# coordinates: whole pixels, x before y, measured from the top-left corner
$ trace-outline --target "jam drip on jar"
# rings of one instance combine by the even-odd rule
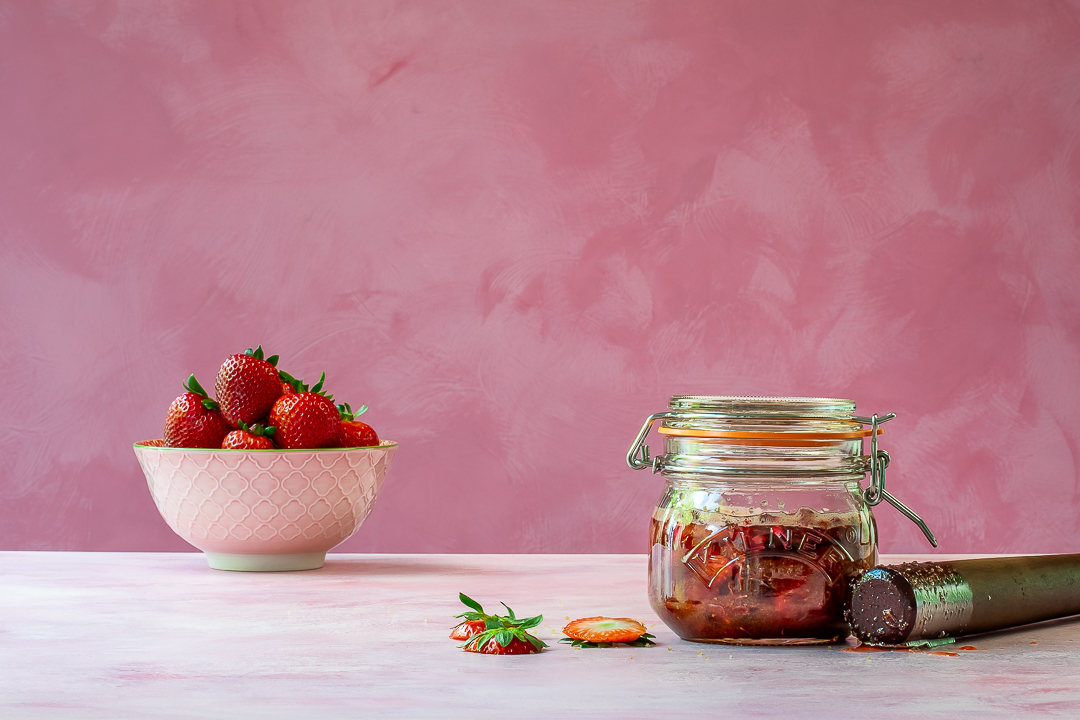
[[[842,615],[852,577],[875,564],[874,531],[858,513],[819,513],[803,508],[796,513],[763,513],[735,518],[718,513],[697,513],[686,523],[674,517],[652,520],[651,591],[652,608],[681,637],[688,640],[804,642],[828,641],[848,634]]]

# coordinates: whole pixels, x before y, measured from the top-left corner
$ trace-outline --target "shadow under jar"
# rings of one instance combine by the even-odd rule
[[[857,418],[853,401],[840,399],[697,396],[674,396],[668,412],[651,415],[628,454],[628,462],[634,469],[652,468],[666,479],[666,489],[652,517],[649,586],[651,605],[660,618],[683,639],[700,642],[791,645],[831,642],[849,634],[843,613],[853,578],[877,564],[876,526],[870,506],[885,499],[901,507],[884,489],[884,472],[889,456],[875,447],[880,424],[894,416]],[[645,439],[657,419],[666,442],[663,456],[650,458]],[[863,455],[863,438],[873,436],[871,455]],[[870,489],[860,485],[868,471],[874,471]]]

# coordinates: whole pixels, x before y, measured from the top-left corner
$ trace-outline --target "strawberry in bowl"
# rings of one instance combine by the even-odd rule
[[[354,534],[371,511],[398,445],[384,439],[362,447],[341,445],[342,412],[322,389],[325,374],[313,389],[275,367],[277,356],[263,360],[261,348],[228,358],[222,366],[215,388],[217,399],[210,398],[192,375],[184,385],[185,390],[168,409],[163,438],[136,443],[134,449],[156,505],[166,523],[182,538],[204,552],[212,569],[266,571],[315,569],[324,565],[326,552]],[[275,368],[273,378],[265,367]]]

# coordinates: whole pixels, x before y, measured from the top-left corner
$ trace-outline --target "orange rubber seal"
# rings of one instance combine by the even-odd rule
[[[824,441],[865,438],[871,435],[871,429],[863,429],[851,432],[755,432],[673,428],[662,426],[656,430],[662,434],[675,436],[724,438],[748,440],[811,440]],[[883,428],[878,426],[877,435],[883,434]]]

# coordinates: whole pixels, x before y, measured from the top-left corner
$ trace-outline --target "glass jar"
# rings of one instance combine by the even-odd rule
[[[651,468],[664,476],[668,484],[652,517],[649,571],[650,603],[657,614],[678,636],[690,641],[748,644],[810,644],[834,641],[849,634],[843,616],[852,578],[877,562],[876,526],[870,506],[887,499],[916,521],[936,546],[923,521],[884,490],[888,454],[876,446],[881,424],[895,415],[856,417],[854,402],[840,399],[697,396],[672,396],[669,411],[650,416],[626,458],[633,469]],[[665,439],[664,455],[651,459],[645,439],[656,420]],[[863,439],[871,436],[871,454],[863,455]],[[869,488],[860,487],[868,471],[872,476]]]

